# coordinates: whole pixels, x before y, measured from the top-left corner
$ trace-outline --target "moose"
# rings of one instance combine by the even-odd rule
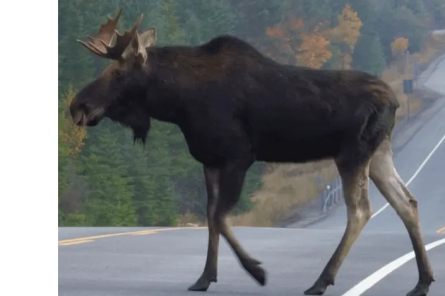
[[[313,285],[305,291],[304,295],[322,295],[329,285],[333,285],[338,270],[372,213],[368,194],[370,178],[404,223],[412,243],[416,258],[419,277],[417,285],[406,295],[413,296],[427,295],[434,278],[424,244],[419,222],[417,199],[408,189],[394,168],[391,143],[396,111],[399,107],[396,95],[388,85],[376,76],[356,70],[323,70],[278,63],[262,54],[252,45],[232,35],[222,35],[198,46],[155,46],[157,32],[154,26],[142,32],[138,31],[143,15],[139,16],[131,29],[121,34],[116,30],[122,8],[114,19],[109,17],[100,27],[97,36],[88,36],[89,42],[77,41],[96,56],[112,60],[99,76],[76,94],[69,107],[73,122],[78,126],[95,127],[105,118],[132,130],[134,139],[145,142],[149,132],[151,119],[177,124],[183,134],[190,154],[198,162],[202,164],[207,193],[208,244],[206,262],[201,276],[187,289],[191,291],[206,291],[212,282],[217,282],[217,264],[220,233],[233,250],[243,268],[263,287],[266,283],[266,273],[259,261],[249,255],[234,235],[227,221],[228,214],[239,200],[246,172],[254,162],[301,163],[327,159],[333,160],[341,177],[347,209],[347,225],[338,247]]]

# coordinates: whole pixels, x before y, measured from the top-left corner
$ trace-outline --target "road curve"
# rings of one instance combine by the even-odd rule
[[[187,287],[194,282],[201,273],[204,265],[207,245],[207,230],[203,228],[177,229],[167,228],[67,228],[59,227],[59,296],[90,296],[133,295],[155,296],[190,295],[200,292],[188,292]],[[336,248],[345,228],[346,219],[345,206],[339,206],[333,213],[323,220],[304,229],[290,228],[265,228],[237,227],[233,230],[241,243],[251,255],[261,261],[268,274],[267,285],[261,288],[242,269],[225,241],[221,240],[218,267],[218,283],[212,284],[206,294],[211,295],[303,295],[303,291],[312,285]],[[391,207],[383,208],[386,202],[372,183],[370,190],[370,198],[375,215],[367,225],[344,262],[337,276],[335,285],[328,288],[324,295],[343,296],[404,295],[416,285],[418,277],[415,261],[410,255],[402,257],[412,251],[411,243],[403,225]],[[445,107],[443,107],[419,130],[394,158],[396,168],[404,181],[409,183],[409,188],[419,200],[419,212],[425,243],[429,244],[429,254],[436,281],[432,285],[428,296],[444,296],[445,285]],[[445,94],[445,58],[436,68],[424,85]]]

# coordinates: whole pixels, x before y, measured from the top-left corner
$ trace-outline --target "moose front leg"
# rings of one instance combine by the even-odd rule
[[[261,262],[251,257],[242,247],[231,230],[227,222],[227,216],[231,209],[236,205],[239,200],[246,172],[251,163],[247,163],[244,159],[243,161],[227,163],[221,170],[220,183],[220,192],[219,197],[215,211],[215,225],[217,229],[226,240],[231,247],[238,258],[240,263],[244,268],[260,285],[264,286],[266,282],[266,275],[264,270],[259,266]]]
[[[219,239],[219,233],[215,226],[214,215],[219,193],[219,178],[220,174],[219,169],[211,168],[204,166],[204,173],[208,198],[207,207],[207,211],[208,229],[209,233],[208,242],[207,257],[203,273],[197,281],[187,289],[190,291],[206,291],[212,282],[217,282],[217,262]]]
[[[249,166],[244,161],[239,163],[235,162],[227,164],[219,169],[204,168],[208,195],[208,205],[207,210],[209,234],[209,240],[206,264],[203,273],[196,283],[189,287],[188,290],[193,291],[206,291],[212,282],[217,282],[217,263],[219,236],[220,233],[227,241],[238,258],[241,264],[250,275],[262,285],[265,285],[265,271],[259,266],[260,262],[254,258],[250,257],[237,240],[227,223],[227,215],[230,211],[238,202],[243,184],[246,172]]]

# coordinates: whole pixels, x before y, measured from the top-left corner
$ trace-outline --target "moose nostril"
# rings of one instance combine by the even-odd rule
[[[69,112],[73,121],[73,123],[79,126],[83,123],[85,115],[86,115],[85,108],[83,108],[81,104],[72,104],[69,109]]]

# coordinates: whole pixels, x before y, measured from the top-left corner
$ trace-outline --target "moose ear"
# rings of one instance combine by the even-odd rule
[[[140,34],[139,37],[141,43],[144,48],[149,47],[154,45],[156,41],[156,28],[154,27],[152,27],[148,29]]]
[[[143,44],[141,36],[137,32],[133,39],[131,45],[132,46],[128,48],[127,54],[126,52],[125,58],[129,56],[130,55],[134,55],[137,59],[140,64],[144,64],[146,62],[147,58],[147,54],[145,46],[143,46]]]
[[[148,29],[140,34],[137,32],[132,40],[131,45],[126,50],[123,56],[124,60],[130,56],[135,55],[140,64],[144,64],[147,59],[147,55],[146,48],[154,45],[156,40],[156,29],[153,27]]]

